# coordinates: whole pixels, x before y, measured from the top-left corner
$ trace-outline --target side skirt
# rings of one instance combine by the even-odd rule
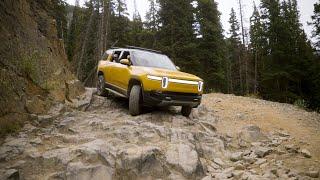
[[[109,83],[106,83],[106,90],[107,90],[112,93],[116,95],[124,98],[128,98],[127,95],[127,90],[121,88],[116,86]]]

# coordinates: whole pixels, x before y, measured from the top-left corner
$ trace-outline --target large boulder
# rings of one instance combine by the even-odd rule
[[[167,163],[176,169],[182,171],[185,175],[189,176],[196,175],[196,174],[202,176],[200,175],[204,174],[202,165],[200,162],[198,154],[194,147],[191,145],[181,143],[177,144],[170,144],[165,154],[165,156]]]
[[[249,143],[253,142],[264,141],[269,139],[262,133],[260,128],[258,126],[254,125],[249,125],[244,127],[243,127],[239,134],[239,137],[246,142],[250,142]]]
[[[145,178],[149,177],[156,178],[161,178],[165,177],[170,173],[166,166],[163,165],[158,157],[160,154],[160,148],[152,146],[145,146],[143,147],[133,146],[122,150],[118,153],[116,162],[117,172],[121,177],[126,177],[130,179],[135,178]]]
[[[112,170],[109,168],[103,165],[86,165],[81,162],[76,162],[74,163],[70,163],[67,168],[66,179],[69,180],[89,180],[87,179],[94,180],[112,180],[113,174]]]

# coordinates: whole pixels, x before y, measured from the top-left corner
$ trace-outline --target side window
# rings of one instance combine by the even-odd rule
[[[122,59],[130,59],[130,52],[128,51],[124,51],[121,55],[120,59],[119,57],[120,61]]]
[[[120,59],[119,59],[121,52],[122,51],[114,51],[112,55],[111,63],[112,62],[120,63]]]

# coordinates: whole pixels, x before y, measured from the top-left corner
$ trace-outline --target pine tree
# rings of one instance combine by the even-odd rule
[[[303,82],[306,77],[305,69],[308,69],[308,62],[312,56],[311,47],[310,49],[304,32],[299,21],[299,13],[296,0],[291,0],[280,2],[275,0],[271,1],[264,0],[262,3],[264,23],[267,38],[269,43],[266,48],[267,54],[264,62],[265,66],[262,71],[262,93],[266,98],[286,102],[293,102],[301,98],[304,98]]]
[[[264,53],[263,51],[264,45],[268,43],[267,42],[264,37],[263,25],[262,25],[260,13],[258,9],[254,3],[254,10],[252,15],[250,19],[250,40],[251,44],[250,45],[251,49],[251,53],[254,60],[254,85],[253,90],[254,88],[254,94],[258,94],[258,89],[260,78],[259,80],[259,75],[261,63],[261,58]]]
[[[227,87],[226,73],[225,50],[225,43],[223,37],[223,32],[222,27],[220,21],[220,14],[218,10],[217,3],[213,0],[198,0],[197,14],[197,18],[199,22],[200,26],[200,32],[201,38],[199,38],[199,58],[202,68],[202,74],[206,82],[208,87],[220,91],[226,91]],[[201,56],[205,54],[207,56]]]
[[[116,46],[124,46],[130,44],[130,39],[129,35],[130,27],[130,21],[128,17],[127,7],[124,1],[125,0],[111,0],[111,8],[110,27],[110,37],[111,43],[110,45],[115,43],[116,42],[117,42]]]
[[[79,25],[80,23],[80,11],[79,2],[78,0],[74,7],[73,12],[72,18],[69,29],[68,33],[67,46],[67,53],[68,59],[69,61],[73,61],[75,53],[77,39],[79,35],[80,31]]]
[[[317,38],[316,46],[319,48],[320,48],[320,1],[318,0],[318,2],[314,4],[314,15],[312,17],[312,23],[310,23],[314,26],[313,33],[313,37]]]
[[[159,16],[158,11],[159,9],[157,0],[148,0],[150,5],[149,6],[149,10],[146,14],[146,29],[151,30],[149,31],[156,32],[159,28]]]
[[[232,7],[229,21],[230,25],[230,36],[228,44],[229,53],[228,72],[230,88],[229,88],[231,93],[232,92],[238,94],[242,94],[243,92],[242,76],[242,72],[241,65],[242,67],[241,56],[241,49],[240,32],[239,34],[240,27],[239,23],[237,19],[236,14],[233,8]]]
[[[142,34],[142,46],[145,47],[152,49],[157,49],[158,39],[158,34],[160,25],[159,22],[159,4],[157,1],[159,0],[148,0],[149,2],[149,9],[145,16],[146,20],[144,23],[145,27],[145,28]]]
[[[181,66],[181,69],[184,70],[189,69],[189,72],[197,74],[199,73],[200,65],[196,58],[197,58],[195,53],[197,49],[196,38],[194,28],[194,9],[191,3],[191,0],[178,0],[174,1],[168,0],[159,0],[160,6],[159,14],[160,18],[159,20],[161,25],[159,37],[161,40],[161,48],[165,53],[170,55],[173,59],[177,65]]]
[[[64,40],[64,42],[67,42],[67,20],[66,16],[67,10],[67,3],[62,0],[53,0],[51,1],[52,5],[52,14],[56,21],[57,30],[58,34],[58,37]]]
[[[134,10],[133,19],[130,23],[130,27],[131,27],[129,34],[130,40],[130,45],[137,46],[141,46],[142,42],[142,35],[143,27],[143,23],[141,19],[140,13],[138,12],[137,7],[136,0],[134,0]]]

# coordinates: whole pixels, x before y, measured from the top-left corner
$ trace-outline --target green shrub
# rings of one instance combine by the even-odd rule
[[[7,134],[17,132],[21,127],[21,122],[12,120],[13,121],[6,119],[1,119],[0,117],[0,137],[4,137]]]
[[[297,99],[294,103],[294,105],[298,107],[303,109],[307,109],[308,107],[308,102],[303,99]]]

